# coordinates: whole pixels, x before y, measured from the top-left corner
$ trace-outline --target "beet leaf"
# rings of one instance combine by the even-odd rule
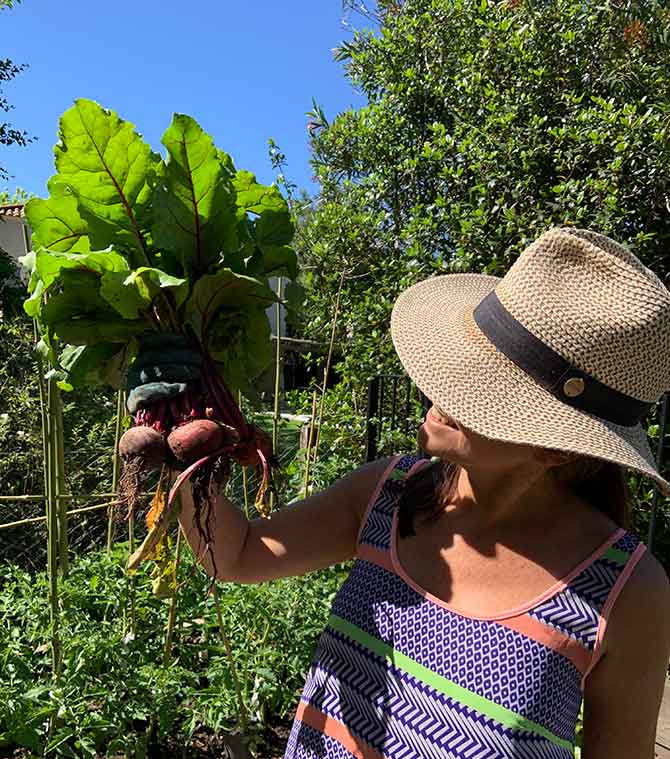
[[[169,152],[164,172],[154,192],[152,234],[155,245],[174,256],[188,275],[197,277],[219,261],[225,248],[236,247],[235,220],[235,194],[229,170],[223,164],[211,139],[190,116],[175,114],[172,123],[161,140]]]

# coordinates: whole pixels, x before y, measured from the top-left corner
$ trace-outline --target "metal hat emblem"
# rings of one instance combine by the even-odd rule
[[[583,378],[573,377],[566,381],[563,386],[563,391],[566,396],[571,398],[576,397],[582,394],[585,388],[585,384]]]

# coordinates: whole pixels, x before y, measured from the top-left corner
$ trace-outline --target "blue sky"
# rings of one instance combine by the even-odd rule
[[[78,0],[23,0],[22,4],[0,13],[0,57],[29,64],[29,68],[5,87],[5,96],[16,108],[7,116],[14,126],[25,129],[39,140],[25,148],[0,146],[0,163],[14,176],[2,189],[21,188],[44,197],[47,180],[53,172],[53,152],[59,115],[79,96],[94,99],[133,123],[155,150],[163,150],[159,140],[175,111],[191,114],[213,137],[216,145],[231,154],[237,166],[255,172],[260,182],[269,183],[274,178],[267,156],[267,138],[274,138],[288,158],[288,178],[312,192],[305,114],[315,96],[329,118],[346,108],[364,103],[345,78],[342,67],[333,61],[331,49],[351,34],[342,24],[341,0],[258,0],[244,3],[233,0],[178,2],[171,0],[117,0],[105,2]]]

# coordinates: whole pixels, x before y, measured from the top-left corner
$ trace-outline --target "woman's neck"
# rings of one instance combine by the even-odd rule
[[[546,519],[556,511],[556,505],[573,499],[568,488],[557,480],[549,469],[535,467],[524,467],[517,470],[498,471],[465,469],[461,467],[450,499],[444,508],[452,517],[475,523],[483,529],[515,523]]]

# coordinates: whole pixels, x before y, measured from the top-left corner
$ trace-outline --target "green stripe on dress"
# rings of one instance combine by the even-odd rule
[[[603,558],[614,563],[624,566],[630,558],[630,553],[611,547],[603,554]]]
[[[541,736],[561,747],[573,750],[574,746],[571,742],[557,736],[538,723],[533,722],[516,713],[462,687],[413,660],[377,638],[370,635],[359,627],[336,615],[331,615],[328,621],[329,626],[378,655],[384,658],[394,666],[441,693],[495,720],[506,727],[516,730],[531,732]]]

